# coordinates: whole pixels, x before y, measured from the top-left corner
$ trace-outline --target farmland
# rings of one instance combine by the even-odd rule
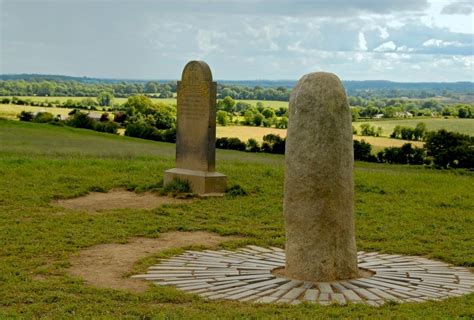
[[[405,126],[414,128],[417,124],[421,122],[425,123],[428,131],[436,131],[441,129],[445,129],[449,131],[459,132],[470,135],[474,135],[474,119],[445,118],[419,118],[415,119],[384,120],[361,121],[355,122],[352,124],[358,129],[360,129],[360,124],[367,123],[376,127],[382,127],[382,136],[390,136],[396,126]]]

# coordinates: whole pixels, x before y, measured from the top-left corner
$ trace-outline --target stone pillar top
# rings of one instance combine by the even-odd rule
[[[186,82],[192,83],[196,81],[213,81],[211,69],[207,63],[203,61],[195,60],[188,62],[183,70],[182,74],[181,81]]]

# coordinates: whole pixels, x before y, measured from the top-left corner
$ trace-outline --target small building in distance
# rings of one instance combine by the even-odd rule
[[[397,112],[395,113],[395,117],[402,118],[412,118],[413,116],[413,114],[407,111],[403,111],[405,112]]]

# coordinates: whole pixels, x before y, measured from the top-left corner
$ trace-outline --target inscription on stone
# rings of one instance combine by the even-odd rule
[[[198,61],[192,61],[186,65],[182,76],[182,80],[178,82],[178,98],[177,102],[178,106],[177,143],[177,167],[187,169],[195,170],[214,171],[215,167],[215,121],[216,83],[212,81],[212,76],[209,68],[206,63]]]
[[[226,176],[215,171],[215,149],[216,127],[216,103],[217,85],[212,80],[212,74],[208,65],[202,61],[191,61],[184,68],[181,81],[178,81],[177,92],[177,118],[176,167],[165,171],[164,184],[171,182],[175,178],[188,181],[193,192],[202,195],[222,195],[226,188]]]

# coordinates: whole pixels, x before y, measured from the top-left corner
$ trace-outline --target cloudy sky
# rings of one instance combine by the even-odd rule
[[[347,80],[383,79],[397,81],[474,81],[474,0],[178,0],[96,1],[86,0],[0,0],[0,73],[39,73],[111,78],[144,79],[178,79],[187,60],[201,59],[208,62],[216,79],[297,79],[306,73],[314,71],[330,71]]]

